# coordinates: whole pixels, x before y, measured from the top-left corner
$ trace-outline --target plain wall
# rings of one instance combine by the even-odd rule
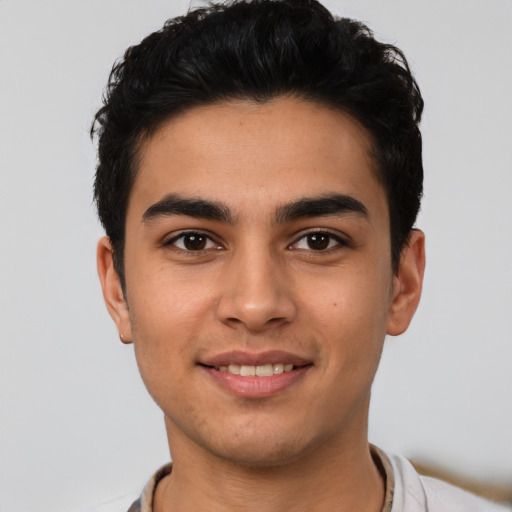
[[[87,134],[113,61],[130,45],[161,26],[166,18],[185,12],[189,1],[151,0],[0,0],[0,512],[69,512],[125,494],[138,492],[152,472],[169,458],[161,414],[146,393],[137,372],[132,348],[122,345],[104,307],[95,270],[95,244],[102,233],[91,200],[96,151]],[[417,225],[426,231],[428,258],[424,296],[415,320],[406,335],[388,341],[374,387],[369,439],[385,449],[432,462],[474,478],[512,484],[512,210],[510,199],[512,188],[512,0],[329,0],[324,3],[339,15],[355,17],[367,22],[380,39],[399,45],[407,54],[425,98],[424,136],[425,202]]]

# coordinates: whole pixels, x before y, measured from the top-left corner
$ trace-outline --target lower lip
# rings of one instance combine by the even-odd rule
[[[298,368],[291,371],[267,377],[244,377],[221,371],[211,367],[200,367],[206,372],[223,388],[228,391],[237,396],[247,398],[265,398],[276,394],[295,384],[303,378],[307,371],[311,369],[313,365],[307,365]]]

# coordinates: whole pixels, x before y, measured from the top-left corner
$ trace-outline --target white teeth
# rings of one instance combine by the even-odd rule
[[[255,376],[256,374],[256,367],[254,366],[250,366],[242,365],[240,368],[240,376],[246,377],[251,376]]]
[[[275,374],[279,374],[284,372],[284,364],[274,364],[273,367],[273,373]]]
[[[216,368],[222,372],[226,372],[244,377],[250,377],[255,376],[262,377],[266,377],[292,371],[294,366],[291,364],[275,363],[277,364],[268,364],[255,366],[249,365],[236,365],[238,364],[223,365]]]
[[[255,368],[255,372],[258,377],[267,377],[273,375],[273,365],[271,364],[265,364],[267,365],[258,366]]]
[[[235,375],[240,375],[240,371],[241,369],[240,365],[239,365],[232,364],[227,367],[227,371]],[[223,370],[221,369],[221,371],[225,371]]]

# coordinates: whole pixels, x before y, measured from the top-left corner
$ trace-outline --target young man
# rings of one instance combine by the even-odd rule
[[[98,244],[98,268],[106,304],[124,343],[133,343],[141,375],[152,397],[164,412],[172,463],[155,474],[130,512],[235,511],[419,511],[496,510],[500,508],[440,482],[420,477],[404,458],[387,455],[367,442],[369,395],[386,334],[399,335],[407,329],[420,299],[425,260],[423,232],[413,228],[422,193],[421,137],[418,127],[424,102],[400,50],[377,42],[365,25],[346,19],[336,20],[315,0],[255,1],[216,5],[168,22],[163,29],[127,51],[112,73],[104,105],[95,118],[100,150],[94,193],[106,235]]]

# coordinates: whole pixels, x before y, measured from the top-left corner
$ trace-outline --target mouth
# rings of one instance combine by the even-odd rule
[[[240,352],[233,352],[224,354],[199,362],[198,365],[224,390],[239,397],[250,398],[262,398],[271,396],[281,392],[290,387],[299,383],[310,369],[314,367],[313,362],[288,353],[273,351],[259,354],[251,354]]]
[[[211,366],[203,365],[221,372],[226,372],[230,374],[245,377],[270,377],[275,375],[279,375],[285,372],[291,372],[301,367],[302,366],[297,366],[291,363],[269,363],[261,365],[245,365],[233,364],[217,366]]]

